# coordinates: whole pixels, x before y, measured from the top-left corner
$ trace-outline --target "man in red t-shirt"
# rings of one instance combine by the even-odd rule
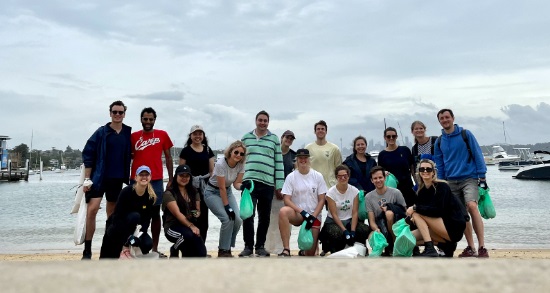
[[[141,110],[141,122],[144,129],[132,133],[131,138],[133,160],[131,170],[131,179],[135,178],[136,169],[140,166],[145,165],[149,166],[151,170],[151,184],[156,195],[157,199],[153,208],[153,213],[151,223],[151,229],[153,241],[153,246],[152,250],[158,253],[162,257],[167,257],[158,251],[158,245],[161,228],[160,208],[162,201],[164,189],[163,184],[163,176],[162,155],[164,152],[165,162],[169,179],[167,185],[170,186],[173,178],[173,163],[170,150],[173,144],[169,136],[165,131],[153,128],[157,116],[154,108],[148,107]]]

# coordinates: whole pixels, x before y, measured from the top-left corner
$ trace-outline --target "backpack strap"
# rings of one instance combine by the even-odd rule
[[[461,134],[462,137],[466,145],[469,155],[468,159],[468,163],[470,163],[472,158],[473,158],[473,154],[469,144],[467,135],[466,130],[467,129],[462,129]],[[441,150],[441,141],[442,135],[440,135],[437,139],[437,144],[439,149]]]

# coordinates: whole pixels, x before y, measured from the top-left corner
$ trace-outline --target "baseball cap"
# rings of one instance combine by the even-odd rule
[[[291,130],[287,130],[283,133],[282,137],[291,136],[295,139],[296,138],[294,134]]]
[[[136,174],[140,174],[143,171],[145,171],[149,173],[150,175],[151,173],[151,171],[149,167],[145,165],[141,165],[143,166],[138,167],[136,171]]]
[[[180,174],[191,174],[191,171],[189,166],[187,165],[180,165],[176,168],[175,173],[176,176]]]
[[[199,125],[193,125],[190,130],[189,134],[191,134],[196,131],[200,130],[200,131],[204,132],[203,127]]]
[[[298,157],[302,156],[305,157],[309,157],[310,155],[309,150],[305,149],[298,149],[296,152],[296,156]]]

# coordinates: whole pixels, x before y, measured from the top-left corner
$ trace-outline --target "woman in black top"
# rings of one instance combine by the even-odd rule
[[[439,256],[433,245],[434,241],[440,244],[451,244],[446,247],[455,247],[450,251],[444,251],[446,255],[452,257],[452,253],[456,247],[456,242],[460,241],[463,235],[466,226],[467,214],[459,200],[452,193],[448,184],[444,181],[438,180],[434,162],[428,159],[422,159],[419,164],[418,171],[419,177],[418,181],[419,185],[417,203],[407,209],[407,215],[411,217],[418,229],[413,231],[413,234],[417,240],[417,244],[425,244],[425,249],[421,256],[435,257]]]
[[[200,230],[203,241],[206,241],[207,233],[209,225],[208,220],[208,208],[204,201],[204,196],[203,192],[206,186],[206,183],[214,170],[214,153],[208,145],[208,141],[202,126],[198,125],[193,125],[190,130],[188,138],[184,148],[181,150],[180,155],[179,165],[187,165],[191,170],[192,174],[192,184],[199,192],[201,204],[197,214],[198,215],[197,226]]]
[[[137,225],[141,225],[142,236],[135,241],[139,242],[139,246],[143,254],[147,254],[152,248],[152,239],[147,233],[152,214],[152,209],[153,205],[156,200],[156,196],[150,183],[151,179],[151,169],[147,166],[139,166],[136,172],[135,184],[127,186],[121,190],[113,212],[106,222],[106,228],[100,253],[100,258],[131,258],[129,247],[130,239],[133,235]]]

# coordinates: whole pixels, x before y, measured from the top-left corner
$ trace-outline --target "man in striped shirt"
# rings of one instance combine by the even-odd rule
[[[270,214],[274,192],[278,198],[282,199],[281,191],[284,181],[284,171],[282,155],[279,137],[268,130],[269,120],[269,114],[262,110],[256,116],[256,128],[243,136],[241,140],[247,146],[247,153],[245,167],[245,172],[241,189],[248,188],[252,180],[254,184],[254,188],[251,195],[255,211],[257,207],[258,217],[258,225],[256,233],[256,243],[254,243],[254,215],[243,221],[243,238],[245,243],[245,247],[238,257],[247,257],[253,255],[253,247],[257,256],[269,257],[270,253],[264,248],[267,233],[270,221]]]

